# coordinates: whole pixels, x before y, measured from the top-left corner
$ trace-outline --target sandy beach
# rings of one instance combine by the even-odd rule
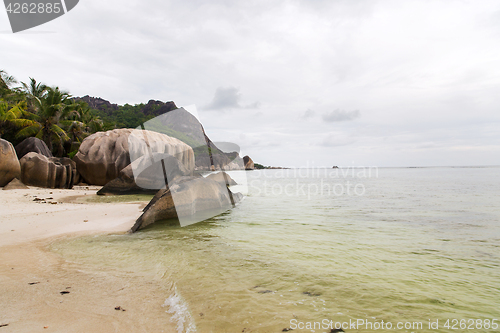
[[[151,280],[121,273],[114,274],[93,271],[73,262],[68,262],[47,249],[51,243],[64,237],[73,237],[97,233],[126,233],[140,214],[144,203],[92,203],[76,199],[95,195],[96,187],[77,187],[72,190],[46,189],[32,188],[28,190],[0,191],[0,279],[0,332],[168,332],[176,331],[162,305],[171,293],[165,286],[165,281]]]

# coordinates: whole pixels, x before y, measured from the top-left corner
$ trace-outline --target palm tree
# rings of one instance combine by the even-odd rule
[[[5,132],[11,124],[12,125],[22,127],[25,123],[25,119],[21,119],[27,113],[26,111],[27,107],[26,102],[23,101],[19,102],[12,106],[8,104],[8,103],[4,101],[0,101],[0,138]]]
[[[0,91],[9,90],[10,90],[10,88],[13,84],[17,83],[17,80],[12,76],[8,75],[8,73],[3,70],[0,70]]]
[[[21,82],[22,86],[22,90],[26,95],[30,109],[33,113],[36,104],[36,100],[38,100],[42,99],[47,92],[48,87],[44,84],[40,83],[37,83],[35,79],[30,77],[30,83],[28,84]]]
[[[65,92],[60,91],[58,87],[52,88],[47,86],[46,91],[41,98],[36,98],[33,100],[36,113],[30,113],[29,119],[26,119],[25,123],[26,127],[22,129],[17,133],[16,137],[20,138],[22,137],[35,136],[45,142],[50,150],[53,151],[53,142],[58,145],[59,154],[62,155],[64,141],[70,140],[67,134],[61,127],[61,121],[63,121],[74,112],[73,105],[68,102],[69,94]]]

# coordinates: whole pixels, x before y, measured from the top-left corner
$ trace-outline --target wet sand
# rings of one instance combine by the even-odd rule
[[[147,278],[122,272],[96,272],[77,263],[68,262],[59,256],[47,250],[50,244],[64,237],[76,237],[81,235],[103,233],[126,233],[141,213],[142,203],[89,203],[75,198],[95,195],[96,188],[82,188],[74,190],[32,189],[26,190],[0,191],[0,333],[17,332],[176,332],[175,327],[162,305],[172,293],[165,280]]]

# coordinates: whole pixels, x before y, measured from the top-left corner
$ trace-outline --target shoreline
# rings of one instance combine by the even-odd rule
[[[141,213],[142,202],[114,203],[98,203],[78,202],[74,199],[95,194],[95,188],[68,190],[32,188],[26,190],[0,191],[0,205],[7,208],[0,211],[0,287],[2,294],[0,301],[0,326],[1,333],[38,331],[57,332],[172,332],[176,330],[163,304],[173,292],[163,280],[153,279],[147,280],[137,275],[110,271],[100,272],[81,264],[68,261],[48,248],[54,243],[62,239],[95,234],[121,234],[127,232]]]

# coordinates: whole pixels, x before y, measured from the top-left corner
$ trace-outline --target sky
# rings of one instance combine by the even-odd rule
[[[238,144],[243,154],[264,165],[296,167],[330,166],[457,166],[500,165],[500,1],[450,1],[272,0],[260,1],[210,0],[142,0],[81,0],[75,8],[58,19],[23,32],[12,34],[6,11],[0,10],[0,67],[21,81],[28,82],[30,77],[49,85],[56,85],[76,96],[90,95],[121,104],[145,103],[150,99],[175,102],[179,106],[196,105],[201,122],[212,141],[226,141]]]

